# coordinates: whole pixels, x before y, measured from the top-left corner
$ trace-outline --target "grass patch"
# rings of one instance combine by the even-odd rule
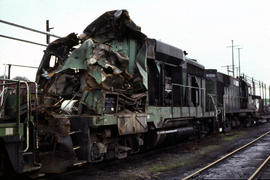
[[[221,136],[222,140],[227,141],[231,141],[240,137],[246,133],[246,131],[237,131],[233,132],[233,135],[227,136],[229,135],[221,134]]]
[[[163,165],[165,164],[159,165],[155,165],[147,170],[151,171],[150,172],[164,171],[167,170],[174,168],[180,167],[186,165],[186,163],[184,162],[178,162],[174,163],[168,164]]]
[[[214,151],[220,151],[218,150],[222,147],[219,145],[219,142],[226,141],[231,141],[241,137],[242,136],[248,132],[243,130],[238,130],[236,131],[231,131],[230,133],[226,134],[223,133],[218,135],[218,137],[214,139],[214,142],[211,142],[214,144],[208,144],[207,146],[201,147],[198,151],[194,151],[195,154],[195,152],[200,154],[201,155],[209,154],[210,153]],[[184,158],[184,161],[182,158],[181,161],[180,161],[176,159],[172,159],[172,161],[165,164],[165,163],[160,162],[153,165],[149,168],[148,169],[149,172],[157,172],[164,171],[172,169],[181,167],[186,166],[191,163],[193,163],[193,160]]]
[[[204,147],[201,149],[199,151],[200,154],[206,154],[210,152],[218,149],[219,147],[219,145],[206,145],[208,146]]]

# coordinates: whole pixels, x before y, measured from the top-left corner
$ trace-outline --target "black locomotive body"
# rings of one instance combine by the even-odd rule
[[[212,96],[215,101],[215,104],[217,108],[219,120],[222,119],[221,121],[225,123],[226,126],[233,127],[239,126],[241,122],[245,125],[250,126],[256,122],[252,121],[257,119],[259,115],[258,108],[256,107],[256,103],[261,97],[251,95],[251,85],[241,77],[234,78],[225,74],[218,72],[214,69],[207,69],[205,75],[207,80],[206,85],[207,93]]]

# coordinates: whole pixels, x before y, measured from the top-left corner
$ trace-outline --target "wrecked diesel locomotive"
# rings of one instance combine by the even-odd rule
[[[39,107],[40,130],[39,134],[42,142],[43,134],[46,139],[49,133],[57,145],[49,144],[46,150],[56,151],[60,152],[58,158],[73,160],[66,163],[98,162],[104,159],[119,158],[124,158],[130,153],[138,152],[143,145],[153,147],[161,142],[167,133],[175,132],[182,133],[194,133],[193,118],[205,119],[205,124],[214,119],[214,112],[205,112],[205,90],[204,67],[192,60],[186,59],[184,51],[169,45],[153,39],[149,39],[141,32],[139,27],[130,20],[127,10],[113,11],[105,13],[87,27],[78,40],[75,34],[71,34],[64,38],[59,39],[50,44],[46,50],[38,71],[36,81],[40,86],[42,94]],[[81,41],[80,47],[73,48]]]
[[[25,148],[24,142],[30,139],[31,161],[37,169],[41,167],[44,172],[60,172],[71,166],[78,165],[88,162],[99,162],[106,159],[123,158],[132,153],[138,152],[142,147],[151,148],[156,146],[162,142],[168,134],[191,135],[211,132],[228,127],[232,120],[236,126],[239,121],[235,117],[255,116],[256,111],[252,105],[248,92],[249,84],[240,79],[236,79],[213,70],[207,70],[195,60],[190,59],[186,57],[187,53],[182,50],[154,39],[147,38],[130,18],[127,10],[119,10],[106,12],[89,25],[79,37],[72,33],[49,44],[45,51],[36,76],[36,82],[39,86],[39,92],[31,100],[29,95],[28,104],[29,120],[24,121],[31,124],[30,128],[22,128],[21,136],[27,136],[18,141],[22,144],[16,148]],[[19,115],[17,111],[18,116],[17,121],[21,122]],[[28,131],[28,136],[24,135]]]
[[[213,131],[217,126],[221,127],[224,125],[216,125],[217,116],[214,96],[206,93],[206,82],[204,66],[200,65],[194,60],[186,58],[186,52],[157,40],[147,38],[136,24],[130,19],[127,10],[107,12],[89,25],[78,40],[75,34],[71,34],[64,38],[56,40],[48,46],[38,71],[36,81],[40,86],[42,93],[42,98],[40,102],[40,119],[46,122],[40,122],[41,129],[40,136],[51,134],[51,138],[56,138],[56,147],[51,143],[51,150],[59,152],[63,159],[75,160],[69,163],[98,162],[104,159],[119,158],[125,158],[127,154],[139,151],[142,146],[154,147],[162,141],[166,135],[171,133],[186,134],[193,134],[199,131],[204,132]],[[80,46],[73,50],[80,40]]]

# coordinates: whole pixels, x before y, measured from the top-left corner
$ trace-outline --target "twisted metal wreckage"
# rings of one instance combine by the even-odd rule
[[[107,12],[102,15],[87,27],[79,37],[72,33],[65,37],[56,40],[50,44],[45,51],[36,76],[36,81],[40,86],[41,93],[39,109],[41,122],[39,126],[44,126],[39,133],[40,137],[44,134],[44,139],[50,134],[55,137],[61,152],[68,152],[63,159],[77,159],[74,150],[74,142],[69,136],[72,132],[70,115],[74,118],[76,115],[82,119],[84,115],[97,115],[117,113],[119,118],[121,113],[126,114],[132,112],[137,114],[134,118],[136,128],[120,122],[118,125],[120,135],[129,134],[133,134],[147,131],[146,115],[141,118],[137,113],[142,113],[145,111],[146,93],[148,87],[146,67],[147,49],[146,42],[146,36],[141,32],[139,27],[131,20],[126,10],[120,10]],[[107,149],[104,144],[98,144],[97,151],[90,159],[95,160],[100,158],[102,154],[106,153]]]
[[[119,11],[112,11],[105,13],[87,27],[80,36],[80,40],[73,32],[66,37],[61,38],[51,43],[46,50],[37,74],[36,81],[40,86],[44,94],[53,98],[57,98],[62,97],[61,101],[71,98],[74,101],[69,101],[65,108],[61,108],[67,113],[71,113],[70,109],[66,108],[77,101],[82,106],[87,107],[92,113],[97,114],[101,113],[98,108],[100,102],[96,100],[94,104],[87,104],[84,99],[91,94],[96,96],[101,91],[106,91],[117,92],[121,99],[117,112],[127,109],[131,111],[143,111],[147,87],[146,58],[147,49],[146,48],[146,36],[140,32],[140,28],[130,19],[127,10],[121,10]],[[55,60],[55,65],[50,68],[50,61]],[[81,40],[81,46],[75,50],[74,46],[78,45]],[[78,108],[76,109],[78,114],[82,113]],[[45,106],[52,107],[47,102]]]

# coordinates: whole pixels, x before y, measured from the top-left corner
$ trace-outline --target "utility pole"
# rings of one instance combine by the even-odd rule
[[[235,77],[235,70],[234,67],[235,69],[234,60],[234,48],[237,47],[238,47],[238,45],[234,45],[234,40],[231,40],[232,44],[231,46],[227,46],[228,48],[232,48],[232,69],[233,77]]]
[[[269,87],[269,101],[268,101],[270,105],[270,85]]]
[[[46,30],[49,34],[50,30],[54,29],[54,28],[49,26],[49,20],[46,20]],[[50,36],[48,33],[46,36],[46,43],[49,44],[50,42]]]
[[[243,48],[237,48],[238,50],[238,57],[239,71],[239,79],[241,75],[241,70],[240,57],[240,50]]]
[[[263,105],[264,107],[264,84],[265,83],[261,82],[261,86],[262,94]]]
[[[266,84],[264,84],[264,105],[266,105]]]
[[[11,71],[11,65],[9,63],[8,68],[8,79],[12,78],[11,77],[10,73]]]
[[[261,97],[261,84],[259,80],[259,94]]]

